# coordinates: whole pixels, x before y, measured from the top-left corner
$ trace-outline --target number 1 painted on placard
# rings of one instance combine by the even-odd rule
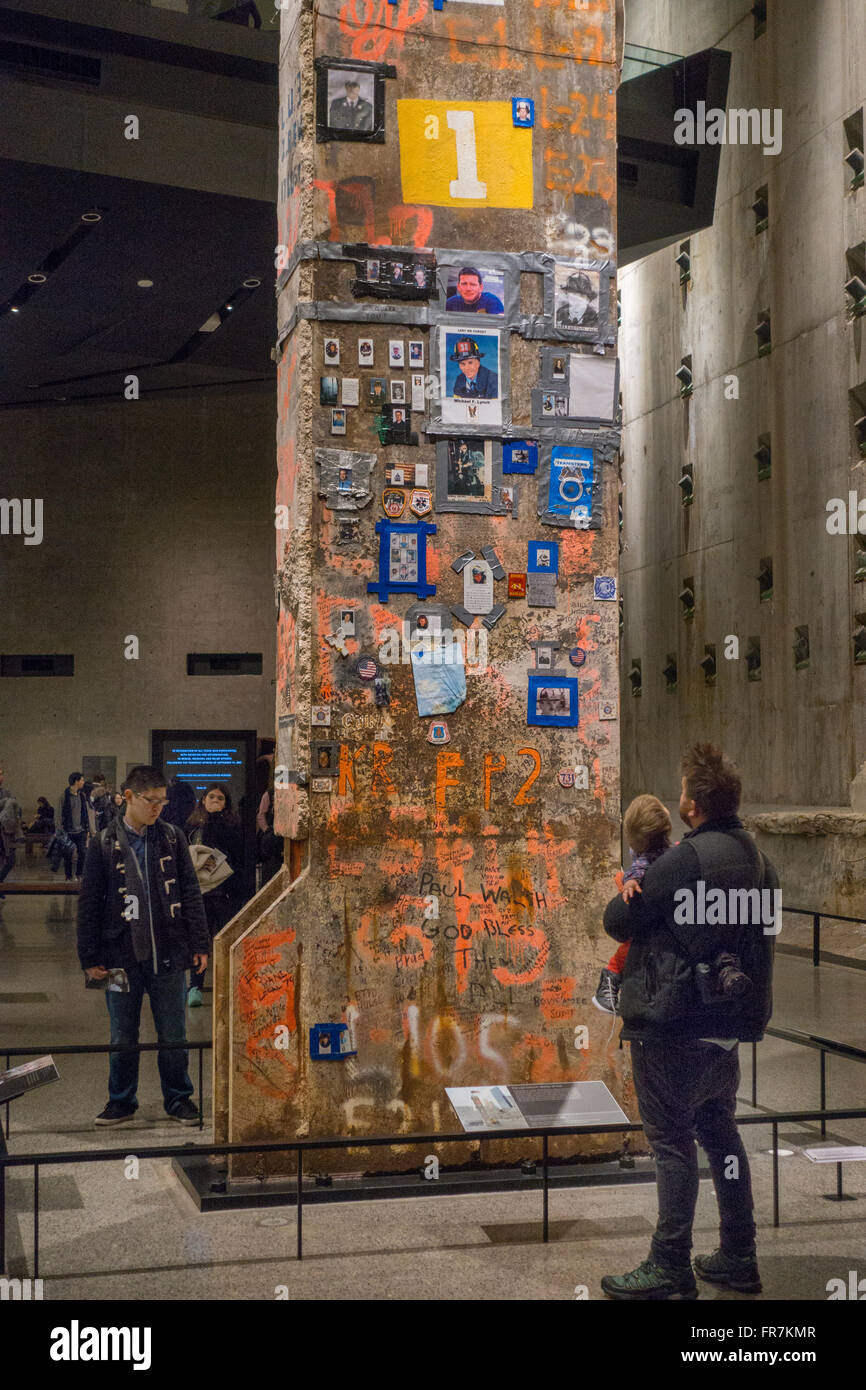
[[[450,182],[450,194],[452,198],[473,199],[482,199],[487,197],[487,184],[479,181],[477,171],[474,112],[465,110],[459,111],[448,110],[447,115],[447,127],[455,132],[458,177]]]

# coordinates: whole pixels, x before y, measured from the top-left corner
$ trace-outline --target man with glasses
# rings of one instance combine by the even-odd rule
[[[159,817],[167,801],[165,778],[154,768],[142,765],[133,768],[122,787],[126,810],[90,842],[78,904],[78,950],[81,966],[93,987],[105,987],[113,1044],[137,1044],[143,996],[147,992],[159,1043],[186,1043],[186,970],[205,971],[210,941],[201,894],[184,833]],[[190,1099],[194,1090],[188,1074],[188,1053],[180,1047],[157,1054],[165,1110],[170,1119],[190,1126],[199,1122],[199,1111]],[[139,1053],[111,1053],[108,1104],[94,1122],[101,1127],[131,1121],[137,1109]]]

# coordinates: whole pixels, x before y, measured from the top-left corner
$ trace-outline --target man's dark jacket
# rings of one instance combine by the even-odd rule
[[[674,898],[678,890],[688,889],[699,902],[698,879],[703,879],[707,895],[713,889],[729,889],[769,889],[767,920],[771,916],[779,881],[775,870],[735,816],[704,823],[656,860],[647,870],[640,889],[626,904],[618,894],[608,905],[604,915],[604,930],[616,940],[632,942],[624,968],[620,1001],[624,1040],[645,1042],[660,1039],[734,1038],[759,1041],[772,1010],[772,973],[774,934],[764,934],[770,922],[750,920],[740,925],[687,924],[675,919],[683,916],[683,898]],[[740,1000],[708,1004],[702,1001],[695,983],[695,964],[713,961],[722,951],[736,955],[754,987]],[[702,868],[695,843],[701,837]]]
[[[89,825],[87,799],[83,791],[73,792],[71,787],[67,786],[61,797],[61,828],[69,834],[78,833],[87,833]],[[78,796],[81,815],[80,827],[78,831],[73,830],[71,803],[74,796]]]
[[[210,938],[201,894],[184,833],[159,821],[146,831],[152,850],[148,855],[151,911],[156,947],[157,973],[179,972],[191,968],[193,955],[210,952]],[[96,966],[129,968],[136,964],[130,925],[124,918],[124,899],[127,892],[124,858],[117,840],[116,820],[92,840],[87,852],[78,904],[78,955],[83,970]],[[147,914],[147,902],[140,893],[140,914]]]

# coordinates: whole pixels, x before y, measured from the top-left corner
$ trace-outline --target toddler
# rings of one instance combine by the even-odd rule
[[[616,882],[626,902],[635,892],[641,892],[640,884],[649,866],[670,847],[671,819],[664,805],[655,796],[644,794],[635,798],[627,809],[624,819],[625,838],[634,855],[629,870],[616,874]],[[622,942],[601,972],[598,986],[592,1002],[602,1012],[617,1014],[622,974],[630,943]]]

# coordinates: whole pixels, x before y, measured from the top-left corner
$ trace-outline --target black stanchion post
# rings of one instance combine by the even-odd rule
[[[33,1191],[34,1209],[34,1278],[39,1278],[39,1165],[36,1161],[34,1164],[34,1187]]]
[[[199,1110],[200,1114],[198,1126],[201,1132],[203,1128],[203,1047],[199,1043],[198,1052],[198,1080]]]
[[[836,1166],[837,1168],[837,1198],[841,1201],[843,1197],[843,1176],[842,1163],[838,1162]]]
[[[0,1276],[5,1273],[6,1202],[6,1170],[5,1165],[0,1165]],[[0,1145],[0,1155],[5,1150]]]
[[[813,967],[818,967],[820,964],[820,913],[813,913]]]
[[[548,1148],[548,1134],[543,1134],[542,1139],[542,1155],[543,1169],[542,1174],[543,1196],[543,1243],[549,1243],[549,1195]]]
[[[753,1108],[757,1107],[757,1044],[753,1041],[751,1045],[752,1071],[752,1090],[751,1103]]]
[[[822,1047],[819,1051],[820,1063],[820,1108],[822,1112],[826,1109],[826,1052]],[[822,1114],[820,1122],[820,1133],[822,1138],[826,1136],[826,1121]]]
[[[5,1118],[5,1130],[6,1138],[8,1139],[10,1132],[10,1103],[7,1101],[5,1108],[6,1113]],[[11,1059],[9,1053],[6,1056],[6,1068],[7,1072],[10,1068],[10,1063]]]
[[[297,1211],[297,1257],[299,1261],[303,1258],[302,1247],[302,1229],[303,1177],[303,1151],[299,1148],[297,1152],[297,1197],[296,1201]]]
[[[778,1227],[778,1126],[775,1119],[773,1122],[773,1225]]]

